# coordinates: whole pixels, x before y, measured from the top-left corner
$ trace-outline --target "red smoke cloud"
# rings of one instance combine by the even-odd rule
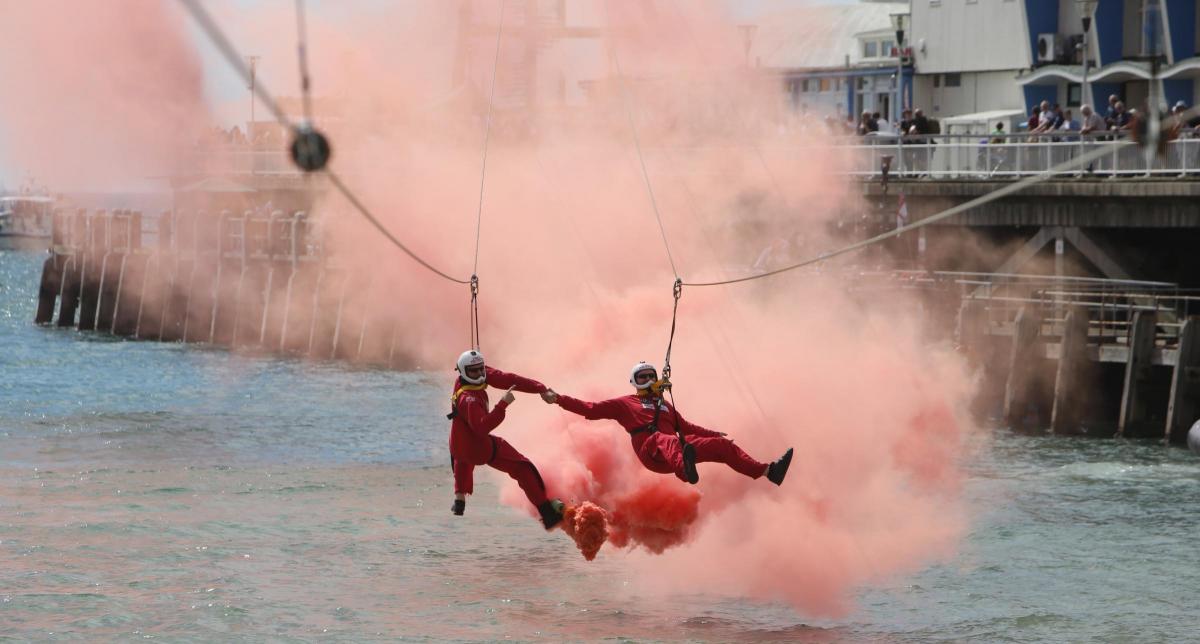
[[[430,2],[411,7],[324,8],[309,13],[311,63],[315,90],[338,106],[336,116],[316,115],[335,145],[333,167],[391,231],[434,265],[462,279],[474,270],[476,221],[482,222],[478,266],[483,348],[493,366],[543,380],[563,393],[594,400],[627,394],[627,369],[638,360],[661,361],[671,319],[671,268],[641,170],[645,163],[677,272],[688,282],[741,275],[767,246],[798,260],[842,244],[835,222],[860,208],[820,123],[801,121],[789,107],[779,78],[746,67],[740,31],[711,6],[666,2],[609,2],[613,30],[588,46],[546,48],[545,69],[593,71],[587,78],[562,78],[566,96],[587,93],[577,104],[543,103],[533,110],[514,106],[521,41],[502,41],[497,95],[481,215],[478,209],[486,109],[494,43],[486,20],[461,43],[457,3]],[[698,487],[646,471],[634,457],[628,438],[613,422],[587,422],[531,397],[520,397],[498,431],[536,462],[553,493],[578,502],[586,556],[601,532],[593,504],[607,512],[609,553],[629,562],[630,576],[648,588],[784,600],[810,615],[837,615],[849,610],[853,589],[881,577],[909,572],[951,552],[966,523],[958,488],[972,385],[962,362],[946,343],[925,341],[921,307],[901,290],[858,295],[831,262],[821,268],[733,286],[683,289],[673,356],[676,401],[682,414],[698,424],[729,433],[750,455],[767,462],[793,446],[797,453],[784,486],[746,479],[717,464],[701,464]],[[334,253],[331,262],[374,279],[359,311],[376,328],[396,327],[403,351],[417,367],[450,374],[454,358],[467,344],[468,289],[433,276],[394,248],[330,191],[314,209]],[[82,42],[118,47],[111,72],[121,79],[155,77],[148,127],[121,119],[114,139],[146,142],[145,159],[156,159],[159,113],[190,123],[199,79],[173,11],[149,10],[172,30],[144,38],[171,56],[149,59],[95,25],[126,28],[105,3],[92,24],[63,28]],[[291,5],[265,4],[252,10],[219,3],[213,8],[235,42],[264,55],[260,80],[280,94],[295,86]],[[12,72],[32,78],[61,73],[44,88],[58,100],[46,109],[73,135],[88,106],[75,85],[92,67],[73,69],[65,53],[55,53],[47,68]],[[130,168],[96,166],[81,164],[79,177],[101,182]],[[121,113],[136,84],[99,101]],[[505,483],[503,501],[527,511],[524,495]],[[34,118],[26,140],[36,150],[43,122]],[[591,6],[579,15],[604,20],[599,2],[566,3]],[[630,117],[638,129],[642,159],[634,148]],[[47,163],[67,152],[46,146]]]

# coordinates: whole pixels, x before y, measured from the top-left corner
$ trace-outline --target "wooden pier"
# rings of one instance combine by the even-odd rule
[[[44,263],[35,322],[144,340],[176,341],[400,367],[407,358],[396,348],[394,324],[387,315],[376,315],[363,296],[369,277],[353,274],[329,262],[305,212],[275,212],[265,216],[253,213],[165,211],[149,230],[156,233],[153,246],[143,245],[143,213],[126,210],[54,213],[51,253]]]
[[[1200,416],[1200,349],[1197,336],[1200,331],[1200,296],[1189,294],[1170,284],[1082,278],[1026,277],[1008,280],[971,278],[956,280],[963,293],[956,334],[959,345],[982,378],[979,402],[981,411],[996,413],[1012,428],[1034,431],[1159,439],[1184,445],[1190,428]]]

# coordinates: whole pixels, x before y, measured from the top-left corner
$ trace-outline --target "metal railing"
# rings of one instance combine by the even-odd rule
[[[1182,131],[1178,137],[1165,143],[1165,152],[1148,163],[1142,148],[1129,144],[1129,135],[1125,131],[1085,135],[1069,131],[1027,134],[987,135],[912,135],[901,137],[893,135],[875,135],[842,140],[838,148],[848,156],[849,174],[868,179],[881,179],[885,166],[891,178],[974,179],[1001,179],[1035,175],[1097,149],[1111,150],[1088,167],[1066,172],[1062,176],[1111,176],[1134,177],[1161,176],[1200,176],[1200,139],[1195,128]]]
[[[1084,311],[1088,317],[1088,335],[1090,343],[1128,345],[1128,336],[1137,312],[1156,312],[1155,344],[1160,347],[1171,347],[1178,344],[1180,331],[1185,319],[1200,312],[1200,291],[1180,288],[1174,283],[1092,278],[1003,275],[987,280],[965,274],[954,280],[963,288],[963,299],[985,303],[988,323],[991,328],[1004,328],[1012,325],[1019,310],[1028,307],[1036,308],[1042,315],[1042,335],[1052,337],[1061,336],[1065,328],[1067,312],[1073,309]]]

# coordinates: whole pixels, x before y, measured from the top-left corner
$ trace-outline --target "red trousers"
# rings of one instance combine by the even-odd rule
[[[696,462],[715,462],[724,463],[737,472],[753,479],[763,476],[767,465],[752,458],[731,440],[721,436],[704,437],[700,436],[686,436],[687,442],[695,447],[696,455]],[[676,435],[659,431],[649,434],[637,449],[639,460],[650,470],[661,473],[672,473],[681,480],[685,480],[682,448]]]
[[[536,507],[547,501],[546,489],[540,474],[532,462],[502,438],[495,436],[489,436],[493,442],[492,458],[484,464],[507,474],[516,481],[531,503]],[[452,453],[451,460],[455,482],[455,493],[473,494],[473,472],[477,464],[454,458]]]

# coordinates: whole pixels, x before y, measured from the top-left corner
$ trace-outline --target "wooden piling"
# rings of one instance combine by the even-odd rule
[[[1091,365],[1087,352],[1088,328],[1089,322],[1087,312],[1080,307],[1071,307],[1066,316],[1055,382],[1054,399],[1051,421],[1051,432],[1057,434],[1075,434],[1080,432],[1080,422],[1083,416],[1083,408],[1090,392],[1085,390]]]
[[[80,301],[78,326],[79,330],[95,330],[102,268],[103,243],[107,221],[107,212],[101,209],[88,219],[88,241],[82,258],[81,269]]]
[[[1032,389],[1037,373],[1038,347],[1037,343],[1041,324],[1041,312],[1029,307],[1022,307],[1018,312],[1014,325],[1013,343],[1010,351],[1008,376],[1005,389],[1004,406],[1004,416],[1009,426],[1015,429],[1026,428],[1028,423],[1026,418],[1032,393]]]
[[[1145,433],[1144,422],[1147,416],[1147,407],[1145,403],[1146,386],[1150,376],[1157,315],[1155,311],[1136,311],[1129,336],[1129,354],[1126,365],[1118,428],[1118,434],[1127,437],[1139,436]]]
[[[136,333],[139,311],[142,296],[141,287],[144,282],[144,274],[147,266],[148,256],[142,253],[126,255],[118,281],[116,297],[116,304],[113,316],[112,332],[116,335],[123,336],[132,336]]]
[[[1191,317],[1186,320],[1181,329],[1176,361],[1172,376],[1165,434],[1165,440],[1169,443],[1186,444],[1189,430],[1192,425],[1200,416],[1200,340],[1200,317]]]
[[[64,258],[57,254],[53,254],[44,261],[38,296],[38,304],[35,316],[35,323],[39,325],[50,324],[53,320],[55,309],[62,283]]]
[[[75,253],[69,256],[64,264],[63,275],[59,297],[60,304],[57,327],[70,327],[75,325],[75,319],[80,297],[81,285],[81,263],[79,254]]]
[[[158,340],[161,336],[163,314],[164,310],[167,278],[164,274],[164,259],[168,255],[161,249],[151,254],[146,261],[140,292],[135,338],[146,340]]]

